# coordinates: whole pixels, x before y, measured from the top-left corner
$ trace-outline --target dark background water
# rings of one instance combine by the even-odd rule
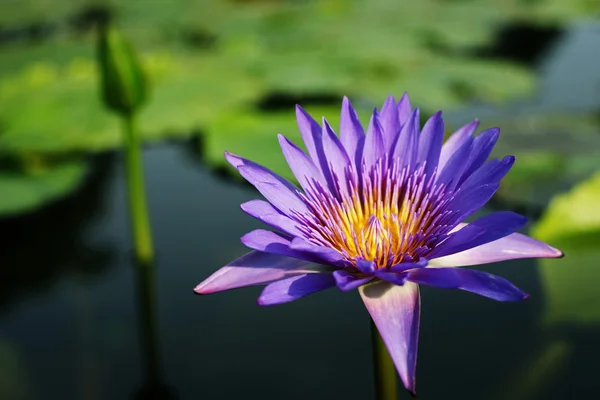
[[[196,141],[180,141],[147,146],[144,154],[148,194],[157,258],[152,268],[136,266],[132,261],[131,242],[121,153],[109,152],[90,157],[92,170],[79,191],[30,214],[0,219],[0,394],[9,399],[119,399],[135,397],[145,399],[373,399],[372,361],[368,315],[356,292],[324,291],[287,305],[263,308],[255,304],[260,288],[248,288],[207,296],[194,296],[193,287],[219,268],[246,251],[238,238],[261,225],[241,212],[238,204],[259,196],[249,187],[214,173],[197,154]],[[506,277],[533,296],[522,303],[500,303],[463,292],[423,287],[417,385],[420,399],[573,399],[596,398],[599,387],[595,371],[599,354],[597,324],[551,326],[541,322],[548,294],[543,292],[537,261],[523,260],[485,266],[484,270]],[[596,23],[575,25],[565,33],[511,28],[491,52],[534,66],[542,79],[536,96],[500,107],[475,104],[447,116],[451,125],[472,117],[510,119],[529,113],[540,119],[559,110],[596,114],[600,104],[600,31]],[[589,306],[600,307],[596,297]]]
[[[178,398],[249,398],[278,399],[335,398],[366,399],[373,395],[368,316],[357,293],[322,292],[290,304],[264,309],[254,303],[260,289],[248,288],[210,296],[195,296],[191,289],[213,271],[245,252],[238,237],[260,225],[239,211],[239,204],[257,196],[252,190],[238,184],[223,182],[190,158],[186,143],[152,147],[145,152],[148,188],[157,251],[156,274],[156,309],[160,378]],[[138,338],[152,333],[138,325],[142,311],[136,293],[142,280],[136,278],[136,267],[131,263],[130,240],[120,156],[110,156],[97,159],[98,172],[78,195],[22,220],[2,222],[4,253],[14,271],[4,268],[0,324],[1,342],[10,358],[3,367],[17,378],[13,383],[24,398],[99,399],[127,398],[144,387],[144,357]],[[437,290],[424,287],[418,373],[419,394],[424,398],[482,399],[508,389],[519,373],[558,333],[543,328],[538,321],[543,298],[539,286],[535,261],[525,260],[487,266],[486,270],[506,277],[532,294],[531,300],[521,303],[500,303],[458,291]],[[539,390],[548,398],[581,398],[594,395],[597,387],[592,366],[599,355],[596,330],[566,333],[571,342],[558,370],[560,377],[547,376]]]

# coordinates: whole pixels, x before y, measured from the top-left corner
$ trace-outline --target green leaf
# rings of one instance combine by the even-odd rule
[[[69,161],[50,167],[23,173],[0,171],[0,205],[0,216],[16,214],[39,208],[48,202],[56,200],[75,190],[83,180],[87,167],[83,161]]]
[[[534,236],[545,241],[584,236],[589,235],[600,234],[600,170],[590,178],[574,187],[570,192],[556,196],[551,202],[546,212],[543,216],[536,224],[532,232]]]
[[[542,285],[546,299],[543,321],[548,324],[600,324],[600,291],[598,291],[596,282],[600,281],[600,269],[597,264],[600,257],[600,206],[600,170],[590,178],[576,186],[569,192],[555,197],[542,217],[532,228],[532,236],[550,243],[564,252],[565,257],[559,260],[543,259],[539,261],[539,269]]]

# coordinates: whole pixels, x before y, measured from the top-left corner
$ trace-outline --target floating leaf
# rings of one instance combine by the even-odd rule
[[[16,173],[0,171],[0,216],[28,211],[40,207],[47,202],[55,200],[73,191],[83,180],[86,170],[86,164],[82,161],[69,161],[49,168],[26,173]]]
[[[541,280],[546,299],[543,321],[550,324],[600,324],[600,291],[598,291],[596,282],[600,281],[600,269],[597,264],[600,257],[600,206],[600,171],[590,178],[575,187],[569,192],[554,198],[543,216],[532,229],[532,235],[541,240],[546,241],[559,248],[565,253],[565,258],[558,260],[543,259],[539,260]]]
[[[566,238],[579,237],[589,235],[600,234],[600,170],[590,178],[574,187],[570,192],[556,196],[551,202],[544,216],[536,225],[533,231],[534,236],[546,241]]]

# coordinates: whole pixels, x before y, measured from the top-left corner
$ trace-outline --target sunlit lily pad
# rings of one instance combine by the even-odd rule
[[[121,133],[118,119],[105,110],[99,99],[95,66],[91,59],[76,59],[62,67],[49,63],[39,63],[0,81],[0,102],[4,105],[0,110],[3,133],[0,137],[0,146],[4,152],[43,152],[96,151],[121,146]],[[256,82],[235,70],[235,66],[220,65],[213,58],[199,59],[177,58],[164,54],[145,54],[144,64],[150,73],[153,86],[151,103],[142,110],[140,119],[142,135],[150,141],[175,137],[186,137],[220,112],[237,103],[253,99],[259,95]]]
[[[547,211],[538,223],[532,228],[532,235],[539,239],[546,241],[559,248],[565,253],[565,258],[558,260],[541,260],[539,269],[546,300],[545,304],[544,321],[548,323],[589,324],[600,324],[600,294],[595,283],[600,281],[600,269],[597,264],[600,257],[600,206],[600,171],[589,179],[576,186],[569,192],[554,198],[550,204]]]

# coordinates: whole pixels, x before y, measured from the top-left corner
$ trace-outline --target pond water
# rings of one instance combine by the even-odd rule
[[[287,305],[261,309],[255,302],[260,288],[249,288],[208,296],[194,296],[192,287],[218,268],[245,251],[238,237],[259,225],[240,211],[239,204],[257,196],[243,185],[222,182],[193,159],[186,144],[170,144],[147,149],[145,156],[148,186],[157,253],[154,300],[156,327],[138,323],[148,312],[149,302],[140,301],[139,290],[146,280],[131,262],[129,230],[120,157],[100,158],[96,163],[99,170],[83,190],[65,205],[59,204],[24,220],[5,221],[3,253],[17,270],[2,280],[3,297],[0,306],[0,356],[12,362],[3,364],[4,373],[14,374],[12,393],[31,399],[124,399],[159,381],[169,386],[169,394],[184,399],[225,399],[242,398],[285,399],[330,398],[369,399],[373,392],[368,315],[356,292],[325,291]],[[534,261],[525,260],[492,265],[485,270],[507,277],[533,295],[529,302],[499,303],[462,292],[424,288],[418,376],[419,393],[424,398],[488,399],[518,383],[519,370],[535,360],[550,341],[563,340],[542,329],[538,321],[543,300]],[[536,389],[553,399],[575,391],[582,392],[593,389],[593,377],[585,365],[592,365],[599,353],[591,332],[580,332],[567,348],[559,347],[560,361],[578,368],[559,367],[560,382],[545,379]],[[149,369],[149,358],[158,357],[157,373]],[[140,346],[155,335],[156,345]]]
[[[289,304],[264,309],[255,304],[260,288],[249,288],[208,296],[196,296],[191,289],[209,274],[246,251],[238,238],[249,230],[262,226],[241,212],[238,204],[259,196],[251,188],[216,177],[197,160],[190,143],[170,143],[145,149],[147,188],[158,261],[151,269],[132,264],[129,224],[120,154],[96,156],[92,176],[77,194],[31,215],[0,221],[3,248],[0,287],[0,397],[8,399],[153,399],[372,399],[373,385],[369,317],[356,292],[344,293],[331,289]],[[423,287],[417,386],[419,397],[426,399],[536,399],[593,398],[598,388],[595,368],[600,351],[597,345],[598,328],[549,329],[539,321],[545,301],[535,260],[525,260],[488,265],[484,270],[506,277],[533,296],[522,303],[500,303],[467,293]]]

